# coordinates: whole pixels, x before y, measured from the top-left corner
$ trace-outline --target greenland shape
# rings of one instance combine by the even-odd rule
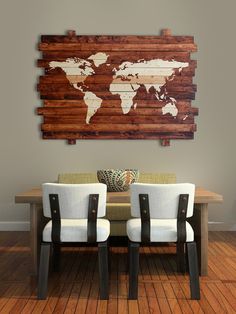
[[[110,56],[104,53],[100,52],[98,53],[97,53],[88,57],[88,59],[93,61],[96,67],[98,67],[102,64],[106,63],[106,62],[108,58]]]

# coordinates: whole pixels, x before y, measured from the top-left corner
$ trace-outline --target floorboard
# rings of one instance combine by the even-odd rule
[[[92,247],[67,247],[62,249],[62,254],[60,271],[56,273],[50,271],[49,280],[48,299],[38,301],[36,297],[36,279],[30,275],[30,263],[29,232],[0,232],[0,313],[19,313],[23,314],[38,313],[84,313],[117,314],[172,313],[236,313],[236,232],[209,232],[209,275],[200,278],[201,296],[201,301],[190,300],[189,283],[188,275],[178,274],[175,261],[175,249],[174,245],[155,247],[140,247],[139,300],[127,300],[128,291],[127,258],[127,247],[110,246],[110,287],[109,300],[99,300],[99,285],[97,249]]]

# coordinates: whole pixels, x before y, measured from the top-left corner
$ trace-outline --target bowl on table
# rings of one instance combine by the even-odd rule
[[[111,192],[113,191],[117,192],[126,191],[129,189],[130,184],[131,184],[138,180],[139,174],[139,170],[135,169],[103,169],[97,171],[97,177],[99,182],[101,183],[105,183],[107,186],[107,191]]]

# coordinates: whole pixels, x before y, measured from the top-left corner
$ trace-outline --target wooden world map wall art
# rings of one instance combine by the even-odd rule
[[[39,79],[38,90],[44,106],[37,108],[37,113],[43,116],[43,122],[41,128],[44,139],[67,139],[69,144],[75,144],[77,139],[160,139],[162,145],[166,146],[170,145],[170,139],[193,139],[196,128],[193,117],[198,114],[198,109],[191,106],[191,102],[195,97],[196,87],[193,83],[193,77],[195,73],[196,61],[191,59],[191,53],[197,50],[193,36],[172,36],[170,30],[166,29],[158,36],[77,36],[75,31],[68,31],[67,36],[42,35],[39,49],[42,53],[42,59],[38,60],[38,67],[44,68],[44,74]]]

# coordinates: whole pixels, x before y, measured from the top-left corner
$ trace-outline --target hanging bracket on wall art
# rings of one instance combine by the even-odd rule
[[[198,114],[198,109],[191,106],[191,101],[195,99],[196,85],[192,83],[197,63],[191,59],[191,53],[197,51],[197,47],[192,36],[172,36],[170,29],[163,29],[160,36],[143,36],[83,35],[77,36],[75,31],[69,30],[66,36],[50,35],[42,35],[39,49],[42,53],[42,58],[38,60],[38,67],[44,68],[44,75],[40,76],[37,87],[44,106],[37,108],[37,113],[43,116],[43,122],[41,128],[44,139],[67,139],[69,144],[75,144],[77,139],[160,139],[162,146],[170,146],[170,139],[193,139],[196,128],[193,117]]]

